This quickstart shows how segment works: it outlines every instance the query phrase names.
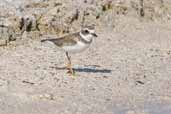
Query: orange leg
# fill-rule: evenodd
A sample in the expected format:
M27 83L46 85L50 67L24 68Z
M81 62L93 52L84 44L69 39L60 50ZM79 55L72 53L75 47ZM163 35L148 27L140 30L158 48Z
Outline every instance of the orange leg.
M67 74L68 73L72 75L76 74L75 73L72 67L71 61L71 57L69 56L68 52L66 52L67 60L68 58L68 63L66 67L68 70Z

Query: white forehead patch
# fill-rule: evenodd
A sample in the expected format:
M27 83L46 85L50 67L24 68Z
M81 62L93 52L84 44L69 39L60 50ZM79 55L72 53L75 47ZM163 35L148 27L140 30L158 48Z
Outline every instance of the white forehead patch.
M89 30L90 33L94 33L96 31L94 30Z

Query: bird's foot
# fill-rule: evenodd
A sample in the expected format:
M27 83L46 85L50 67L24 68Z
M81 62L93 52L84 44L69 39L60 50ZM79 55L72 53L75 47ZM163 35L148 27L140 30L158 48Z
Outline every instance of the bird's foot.
M75 72L71 65L72 64L67 64L66 69L68 70L67 73L74 76L75 74Z
M71 75L71 76L75 76L75 72L74 69L70 68L70 70L69 68L67 73Z

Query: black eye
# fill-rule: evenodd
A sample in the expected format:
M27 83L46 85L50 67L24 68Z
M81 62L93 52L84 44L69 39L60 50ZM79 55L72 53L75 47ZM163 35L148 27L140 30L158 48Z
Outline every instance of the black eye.
M85 30L85 33L88 34L90 32L87 30Z

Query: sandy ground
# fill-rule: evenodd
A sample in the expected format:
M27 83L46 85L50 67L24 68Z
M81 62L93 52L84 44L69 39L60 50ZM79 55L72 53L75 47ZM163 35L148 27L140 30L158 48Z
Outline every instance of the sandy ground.
M95 39L93 43L88 50L80 54L72 55L73 64L76 71L76 76L74 77L68 75L66 69L58 69L64 67L67 61L66 60L65 53L61 50L55 47L45 43L41 44L39 39L35 40L30 39L26 42L20 44L15 47L13 46L4 47L0 48L0 114L170 114L171 110L171 44L170 34L171 26L167 23L150 23L140 22L135 19L127 20L122 23L112 30L100 28L96 30L99 37Z

